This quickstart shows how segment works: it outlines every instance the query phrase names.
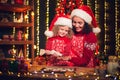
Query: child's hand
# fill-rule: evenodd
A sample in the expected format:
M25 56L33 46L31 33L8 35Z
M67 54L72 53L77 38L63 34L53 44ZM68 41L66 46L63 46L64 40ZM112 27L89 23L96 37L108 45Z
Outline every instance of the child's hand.
M55 54L55 51L53 50L47 50L44 52L48 55L52 55Z
M58 56L62 56L62 54L54 50L49 51L51 50L46 50L46 54L51 55L58 57Z
M56 52L57 57L58 56L62 56L62 54L58 52Z
M51 49L50 54L52 54L52 55L57 57L58 56L62 56L62 54L54 50L52 50Z
M61 57L56 57L59 59L66 60L70 60L71 57L69 56L63 56Z
M62 56L62 54L56 51L55 50L53 55L57 57L60 56Z

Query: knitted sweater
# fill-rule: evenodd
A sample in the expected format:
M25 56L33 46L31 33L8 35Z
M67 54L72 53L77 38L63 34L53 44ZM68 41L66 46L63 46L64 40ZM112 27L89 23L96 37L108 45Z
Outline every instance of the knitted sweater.
M71 41L72 45L72 51L71 49L72 53L71 55L72 57L70 61L74 63L75 66L82 66L86 67L84 66L93 67L95 66L94 57L94 52L96 48L97 44L97 39L96 35L92 32L88 34L84 34L78 33L80 34L75 34L72 39L72 43Z

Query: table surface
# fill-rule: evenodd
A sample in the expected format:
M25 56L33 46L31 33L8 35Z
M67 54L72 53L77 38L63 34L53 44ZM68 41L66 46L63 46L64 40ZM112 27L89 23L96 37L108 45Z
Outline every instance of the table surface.
M11 72L7 73L1 73L0 76L0 80L114 80L113 77L105 77L105 76L104 74L100 75L98 75L94 74L94 68L79 67L75 67L61 66L49 66L43 65L35 66L35 65L31 67L32 68L28 70L30 71L26 73L9 73ZM68 70L75 69L75 71L67 71L63 72L49 71L47 72L43 71L43 68L51 69L56 70L56 69L58 70L62 70L60 69L64 70Z
M110 77L112 78L108 77L104 77L92 76L87 76L89 77L85 76L73 77L56 77L50 76L46 77L48 76L44 77L39 74L34 74L30 76L20 75L22 76L14 75L3 74L1 75L0 76L0 80L114 80L114 78Z

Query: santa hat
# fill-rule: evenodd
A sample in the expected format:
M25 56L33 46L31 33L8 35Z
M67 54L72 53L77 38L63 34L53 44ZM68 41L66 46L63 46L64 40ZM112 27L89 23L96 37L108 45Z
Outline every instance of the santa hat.
M90 7L85 5L80 6L78 9L74 9L71 13L71 19L73 16L77 16L83 19L84 21L85 19L85 22L89 23L87 24L92 24L93 26L93 32L95 33L99 33L101 30L98 26L97 22L93 13Z
M67 27L72 28L72 20L66 15L58 15L60 16L56 15L52 21L49 29L50 30L46 30L44 34L48 37L52 37L54 35L52 31L53 27L53 26L58 25L60 25L69 26Z

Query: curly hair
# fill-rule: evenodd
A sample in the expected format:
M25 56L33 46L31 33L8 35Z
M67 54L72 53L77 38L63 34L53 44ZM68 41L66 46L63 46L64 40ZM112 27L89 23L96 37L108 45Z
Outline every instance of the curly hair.
M57 25L53 26L53 29L52 30L54 34L54 36L58 36L58 33L59 27L63 26L64 27L63 25ZM69 38L72 38L73 35L73 31L70 27L67 35L65 35Z

